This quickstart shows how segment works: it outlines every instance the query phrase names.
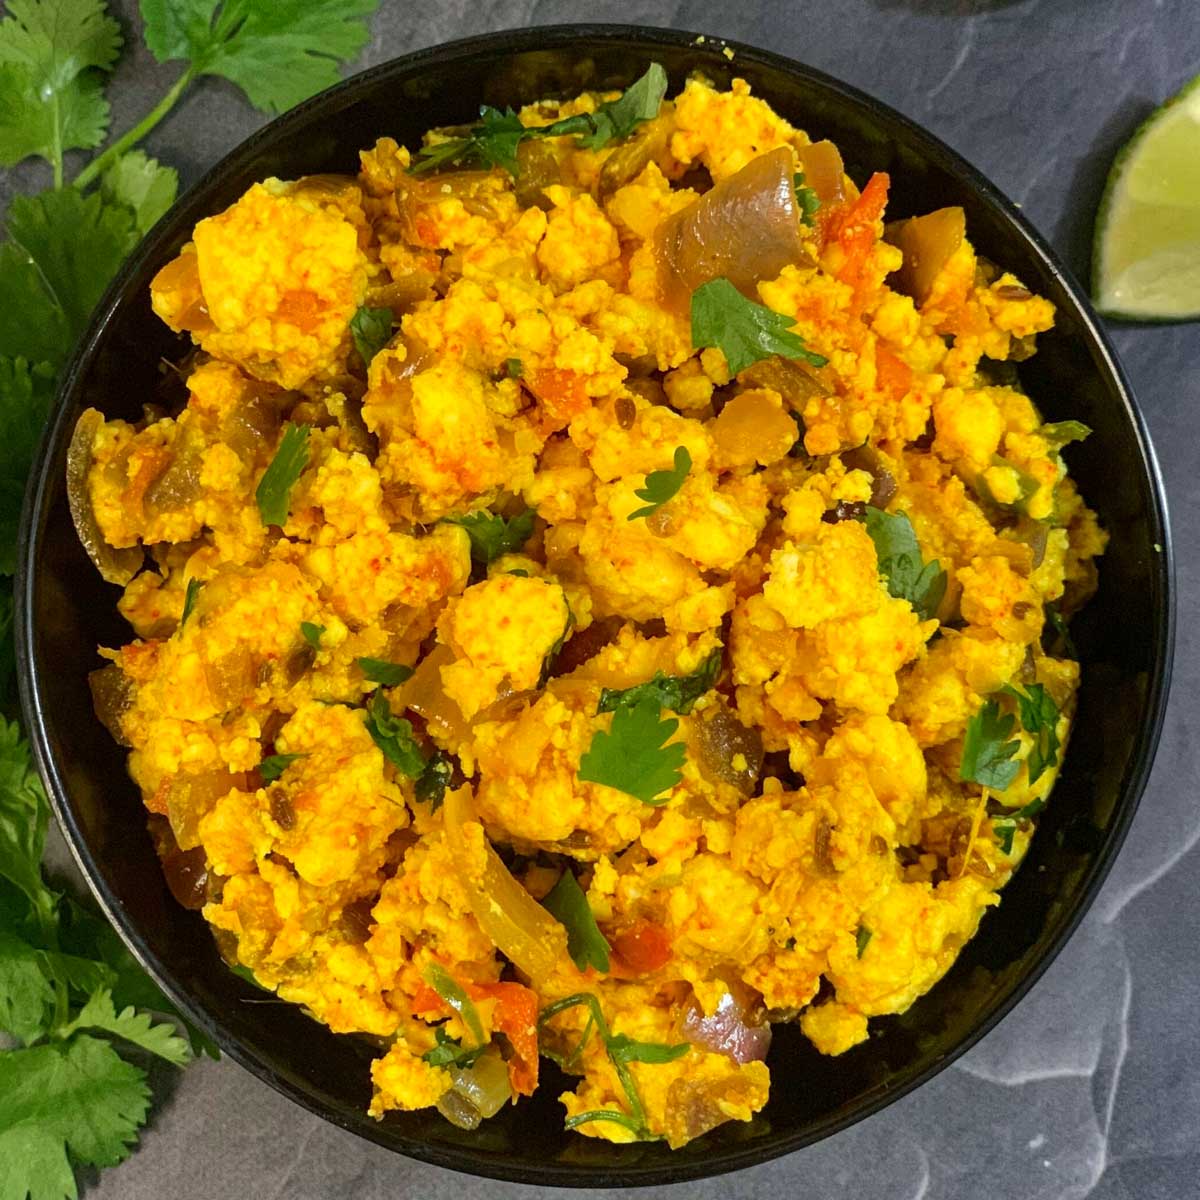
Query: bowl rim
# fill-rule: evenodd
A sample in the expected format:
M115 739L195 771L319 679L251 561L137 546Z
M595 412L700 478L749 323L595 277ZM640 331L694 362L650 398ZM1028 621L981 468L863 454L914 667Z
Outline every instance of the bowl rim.
M928 1081L974 1046L1009 1014L1053 962L1092 904L1125 839L1146 786L1163 727L1175 644L1175 567L1165 487L1146 424L1107 335L1081 286L1021 211L963 156L910 117L866 92L785 55L729 39L684 30L635 24L583 22L501 29L423 47L350 76L272 120L230 150L183 193L128 258L104 294L64 370L27 488L18 537L18 566L14 583L14 627L21 710L34 759L64 838L97 903L132 954L174 1004L228 1056L272 1088L321 1118L406 1157L486 1178L559 1187L638 1187L700 1179L754 1166L806 1147L864 1120ZM1040 955L959 1043L897 1086L881 1089L842 1114L834 1114L793 1133L773 1134L749 1146L719 1146L712 1155L660 1164L611 1168L553 1162L525 1163L472 1147L433 1146L414 1139L381 1136L384 1125L349 1119L327 1109L295 1077L285 1076L225 1032L221 1023L176 984L169 968L151 951L102 877L50 748L40 681L34 667L33 568L41 540L49 481L48 450L66 435L68 400L79 390L122 296L147 261L165 252L175 212L218 188L224 176L281 134L305 125L314 114L352 100L355 92L385 78L485 51L521 53L584 41L727 49L739 60L802 78L859 112L885 114L924 156L937 156L1007 221L1070 299L1085 336L1090 339L1100 374L1109 376L1134 435L1150 500L1147 518L1160 549L1150 566L1158 597L1151 637L1154 659L1146 691L1147 716L1104 844L1084 876L1075 902Z

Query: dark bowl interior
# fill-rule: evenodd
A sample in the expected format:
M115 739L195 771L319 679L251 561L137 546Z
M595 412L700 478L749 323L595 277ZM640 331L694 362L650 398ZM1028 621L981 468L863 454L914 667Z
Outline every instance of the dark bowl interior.
M882 1107L943 1067L989 1029L1034 981L1078 921L1122 841L1147 775L1165 700L1172 637L1169 545L1162 488L1142 423L1105 341L1074 284L1014 208L948 148L885 106L818 73L767 53L708 40L672 31L600 26L514 31L420 52L365 73L274 122L227 157L161 221L107 295L64 383L60 403L26 507L19 589L19 651L25 714L59 820L101 904L129 945L174 1000L236 1060L314 1112L398 1152L476 1174L547 1184L613 1186L669 1182L731 1170L806 1145ZM859 184L874 169L891 172L893 217L962 204L975 246L1056 303L1059 323L1021 370L1021 380L1049 419L1082 418L1095 433L1069 453L1072 472L1112 536L1097 596L1073 628L1084 668L1076 731L1055 794L1028 859L948 976L904 1016L874 1021L870 1041L838 1059L823 1058L791 1027L779 1027L771 1053L772 1098L750 1124L730 1124L672 1154L661 1144L621 1147L563 1132L555 1080L470 1135L453 1128L434 1113L394 1114L381 1124L368 1118L370 1048L353 1038L335 1036L293 1007L245 1003L252 990L222 965L203 920L176 905L166 890L123 755L93 715L85 674L97 664L96 645L120 645L129 635L115 608L117 590L101 582L73 532L64 488L64 452L82 406L133 419L156 383L160 358L178 357L185 346L151 315L147 289L152 275L188 238L195 221L232 203L255 179L357 169L357 152L385 133L413 146L428 126L467 122L484 102L498 105L630 83L653 59L667 67L674 90L697 68L721 85L737 74L810 136L835 139Z

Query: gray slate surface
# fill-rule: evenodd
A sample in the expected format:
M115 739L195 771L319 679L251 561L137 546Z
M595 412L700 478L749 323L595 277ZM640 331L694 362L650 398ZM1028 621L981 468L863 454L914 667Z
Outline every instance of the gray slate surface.
M1172 700L1154 774L1134 828L1101 897L1063 954L1015 1013L958 1064L886 1111L813 1149L732 1177L644 1193L679 1198L853 1197L857 1200L1182 1200L1200 1196L1200 1025L1194 1010L1200 967L1199 739L1187 729L1200 699L1200 444L1194 426L1200 394L1200 326L1113 329L1114 336L1150 425L1169 491L1178 557L1179 635ZM1019 203L1080 275L1085 273L1093 208L1111 155L1147 111L1200 71L1200 4L1195 0L690 0L673 4L644 0L437 0L422 6L384 0L364 66L445 39L500 28L574 20L628 21L677 26L767 46L847 80L922 122L972 161ZM538 1199L551 1191L475 1180L394 1157L306 1114L230 1063L205 1063L164 1084L163 1102L135 1157L87 1186L88 1200L344 1200ZM262 121L224 82L205 81L149 140L148 150L178 167L186 184ZM116 129L130 126L177 76L140 50L124 57L113 88ZM134 0L112 4L136 37ZM0 180L1 208L22 175Z

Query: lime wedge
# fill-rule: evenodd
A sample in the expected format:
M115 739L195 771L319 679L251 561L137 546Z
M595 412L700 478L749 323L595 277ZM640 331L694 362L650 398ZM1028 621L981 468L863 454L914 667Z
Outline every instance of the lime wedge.
M1185 320L1200 317L1200 80L1199 76L1157 110L1144 123L1118 155L1110 171L1097 218L1093 255L1093 296L1098 308L1106 315L1134 320Z

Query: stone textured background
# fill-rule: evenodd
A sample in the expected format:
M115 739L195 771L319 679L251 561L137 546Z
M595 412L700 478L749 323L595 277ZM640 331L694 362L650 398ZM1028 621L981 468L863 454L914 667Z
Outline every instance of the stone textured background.
M1194 715L1200 702L1200 440L1194 428L1200 393L1200 325L1112 329L1157 446L1170 495L1178 561L1179 631L1173 694L1155 770L1132 833L1100 898L1069 945L1028 997L981 1045L930 1083L868 1121L807 1151L734 1176L641 1193L672 1199L850 1197L860 1200L1183 1200L1200 1196L1200 1025L1194 1009L1200 975L1200 807L1200 745ZM384 0L362 66L444 40L492 29L579 20L671 25L765 46L843 78L920 121L984 171L1049 237L1077 275L1085 275L1095 205L1111 156L1146 113L1200 71L1200 2L1193 0L689 0L449 0L418 5ZM161 1104L133 1159L85 1185L87 1200L392 1200L396 1198L538 1200L552 1191L476 1180L395 1157L311 1117L231 1063L203 1063L159 1081ZM185 186L263 121L224 81L203 81L149 141L146 149L178 168ZM116 130L132 125L176 78L177 66L159 67L139 45L135 0L114 0L131 42L111 89ZM35 169L0 178L0 209L11 186L44 185Z

